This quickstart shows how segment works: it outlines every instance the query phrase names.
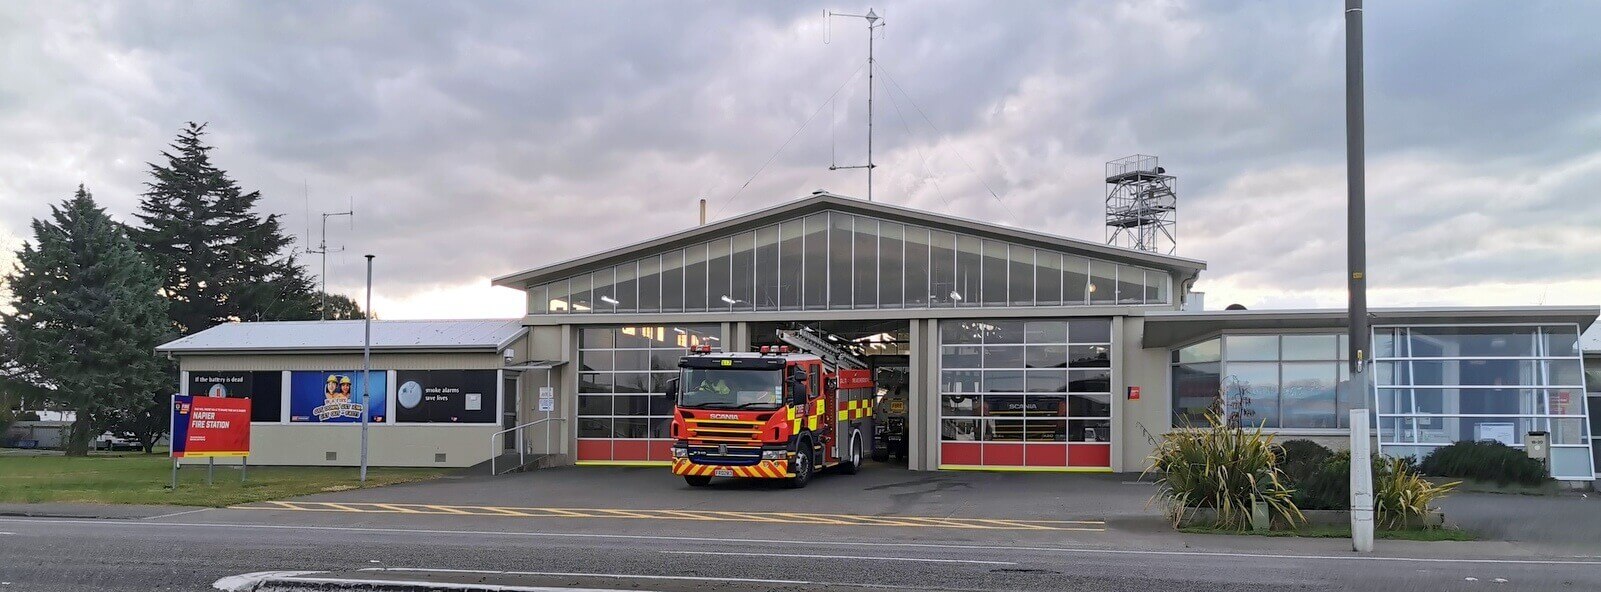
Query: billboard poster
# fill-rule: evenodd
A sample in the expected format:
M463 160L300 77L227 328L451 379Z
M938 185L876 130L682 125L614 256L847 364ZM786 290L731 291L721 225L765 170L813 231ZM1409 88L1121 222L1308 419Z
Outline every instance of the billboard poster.
M172 421L171 456L178 458L209 457L235 457L248 456L250 448L251 400L247 398L232 398L178 395L173 397Z
M263 422L278 422L281 415L281 392L282 374L278 371L189 371L186 394L192 396L240 398L252 398L252 421Z
M425 371L397 371L396 421L400 423L496 423L498 419L496 413L497 372L493 370L429 370Z
M296 371L291 373L290 396L290 421L305 423L360 423L362 415L363 372L357 370L339 371ZM369 421L373 423L382 423L386 421L386 406L387 392L385 371L374 370L370 374L371 380Z

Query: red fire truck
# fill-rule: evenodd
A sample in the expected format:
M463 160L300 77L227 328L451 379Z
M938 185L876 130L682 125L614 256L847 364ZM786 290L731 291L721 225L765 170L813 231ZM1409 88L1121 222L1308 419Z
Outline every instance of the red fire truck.
M667 394L676 400L671 432L674 439L672 471L692 486L705 486L715 477L785 479L790 487L803 487L820 469L831 468L854 474L873 446L871 373L867 370L837 369L816 355L792 352L788 346L769 346L752 353L712 353L709 346L700 346L679 361L680 375Z

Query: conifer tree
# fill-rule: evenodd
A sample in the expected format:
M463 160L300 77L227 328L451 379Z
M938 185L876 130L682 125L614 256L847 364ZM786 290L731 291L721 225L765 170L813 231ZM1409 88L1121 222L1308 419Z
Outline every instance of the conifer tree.
M224 322L311 319L318 318L314 285L292 253L292 238L282 233L280 216L259 214L256 210L261 194L257 191L246 192L210 159L211 147L204 142L206 124L189 123L163 154L164 164L150 163L151 181L147 183L137 216L142 223L129 232L156 269L170 306L169 313L176 331L185 336Z
M50 218L32 221L34 238L18 252L15 269L4 278L13 295L13 311L0 314L5 336L7 380L24 382L47 394L52 401L77 413L66 444L68 455L85 455L94 437L117 424L154 397L171 390L172 381L153 349L169 337L169 323L157 276L127 236L123 226L111 220L81 185L73 198L52 209Z

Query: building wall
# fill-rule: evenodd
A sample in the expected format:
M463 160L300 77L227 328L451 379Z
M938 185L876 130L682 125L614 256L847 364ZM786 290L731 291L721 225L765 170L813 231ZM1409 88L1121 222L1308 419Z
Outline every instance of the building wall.
M1116 340L1120 341L1114 351L1123 358L1114 362L1113 408L1118 433L1114 439L1114 470L1120 472L1139 472L1144 470L1147 458L1153 450L1159 438L1171 430L1171 404L1168 353L1166 349L1146 349L1142 347L1144 317L1121 317L1114 327ZM1129 400L1129 387L1140 387L1140 400Z
M495 424L405 424L369 423L369 466L434 467L468 467L489 459L491 435L502 428ZM281 422L253 422L251 428L251 455L248 462L255 465L359 466L361 429L358 424L288 424L287 417ZM180 371L273 371L361 369L362 355L355 353L313 354L190 355L179 357ZM375 372L393 370L499 369L504 361L500 353L380 353L371 356L371 367ZM206 458L181 460L186 464L206 464ZM218 458L217 464L238 464L241 460ZM494 404L499 404L498 392Z

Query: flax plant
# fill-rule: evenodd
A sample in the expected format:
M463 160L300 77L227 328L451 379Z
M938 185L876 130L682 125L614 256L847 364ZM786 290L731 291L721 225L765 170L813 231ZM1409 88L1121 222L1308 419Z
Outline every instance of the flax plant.
M1157 474L1158 491L1150 503L1166 503L1168 516L1176 527L1198 507L1216 511L1216 526L1240 530L1249 528L1253 502L1265 503L1272 521L1290 527L1306 520L1291 498L1293 492L1279 467L1280 459L1272 435L1264 434L1260 426L1249 429L1230 425L1220 412L1213 410L1206 413L1207 426L1195 428L1188 427L1165 435L1148 460L1146 474Z

